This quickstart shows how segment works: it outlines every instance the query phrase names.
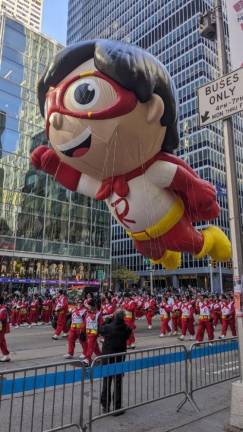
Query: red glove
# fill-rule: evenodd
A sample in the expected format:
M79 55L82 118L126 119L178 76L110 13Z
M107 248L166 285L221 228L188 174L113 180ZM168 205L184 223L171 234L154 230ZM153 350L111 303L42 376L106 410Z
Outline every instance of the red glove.
M216 200L216 191L213 185L207 181L203 180L199 177L193 175L182 166L178 166L175 176L169 188L179 193L183 200L185 205L185 209L187 213L193 221L200 220L204 220L213 219L217 217L220 209L218 204Z
M43 171L48 174L52 175L56 181L66 188L72 191L76 191L77 189L81 174L80 172L61 161L57 154L51 149L43 145L40 145L32 152L31 157L31 161L34 167Z

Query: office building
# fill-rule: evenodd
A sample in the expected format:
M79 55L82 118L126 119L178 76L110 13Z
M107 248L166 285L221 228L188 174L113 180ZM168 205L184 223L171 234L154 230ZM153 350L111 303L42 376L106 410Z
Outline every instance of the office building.
M219 73L216 42L201 38L199 30L200 15L214 6L214 0L99 0L81 1L69 0L69 8L67 43L71 44L83 39L102 38L113 38L137 45L149 51L165 64L174 80L178 93L180 109L179 113L180 145L177 151L178 156L186 160L196 171L203 178L213 183L216 187L221 208L221 213L216 222L229 236L229 227L227 203L223 137L222 136L222 124L218 122L201 130L198 125L197 90L199 86L218 77ZM217 265L208 258L197 260L190 255L184 254L182 267L171 273L155 266L154 273L155 285L196 285L209 289L211 285L219 292L223 287L232 287L232 262ZM119 264L137 272L143 277L149 280L149 270L147 260L135 252L131 241L126 235L121 227L114 221L113 225L112 246L112 254L114 263ZM243 183L243 150L242 143L243 121L240 115L234 117L234 130L238 172L242 207ZM227 29L227 19L225 15L226 31Z
M36 90L38 80L53 57L62 47L58 42L49 39L20 22L5 14L0 14L0 192L0 282L8 284L10 279L18 284L20 279L24 282L39 284L41 280L56 280L58 285L74 281L103 279L109 274L110 256L110 215L103 204L63 189L49 176L35 170L30 164L29 157L31 150L40 144L49 145L44 130L44 122L39 111Z
M43 0L0 0L0 12L4 12L15 18L31 28L32 30L40 31L41 27L42 16L43 8Z

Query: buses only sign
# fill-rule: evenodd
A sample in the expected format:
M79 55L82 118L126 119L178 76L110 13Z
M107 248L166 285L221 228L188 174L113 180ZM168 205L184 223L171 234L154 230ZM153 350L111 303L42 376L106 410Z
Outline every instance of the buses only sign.
M243 67L237 70L224 76L217 80L208 83L198 89L198 93L200 126L202 127L231 116L243 110Z

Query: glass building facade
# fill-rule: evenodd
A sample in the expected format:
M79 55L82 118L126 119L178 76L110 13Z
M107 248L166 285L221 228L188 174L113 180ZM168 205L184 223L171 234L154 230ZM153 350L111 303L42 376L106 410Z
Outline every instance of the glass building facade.
M68 30L67 39L68 44L72 44L82 39L103 38L112 38L138 45L154 54L168 69L178 90L179 108L180 145L177 151L178 156L186 160L201 177L213 183L216 187L221 208L220 217L212 223L219 225L229 236L229 231L223 137L222 136L222 123L218 122L201 130L198 125L197 92L198 87L218 77L219 73L216 43L202 38L199 31L199 22L201 14L214 7L214 0L102 0L98 2L94 0L69 0ZM190 255L184 254L182 267L170 273L156 266L154 270L155 283L159 285L172 284L176 286L186 284L197 285L210 289L211 284L219 291L223 285L230 287L232 280L231 262L218 265L207 258L198 261ZM144 278L149 278L149 270L145 259L134 250L132 242L126 235L122 228L114 220L112 236L112 257L115 262L139 273ZM243 183L243 148L242 143L243 121L241 115L236 115L234 119L235 144L241 203L242 210ZM227 40L227 19L225 15L225 31Z
M103 279L109 275L110 258L110 216L104 204L69 191L62 188L47 175L34 169L31 165L29 159L30 152L40 144L48 145L44 129L44 122L39 112L36 89L38 80L46 67L62 46L27 27L3 13L0 17L0 282L8 282L7 278L24 279L68 280L72 279L87 280Z
M44 4L43 0L0 0L0 12L2 11L10 15L19 20L23 23L29 26L32 30L40 31L41 27L42 14L43 8L43 4Z

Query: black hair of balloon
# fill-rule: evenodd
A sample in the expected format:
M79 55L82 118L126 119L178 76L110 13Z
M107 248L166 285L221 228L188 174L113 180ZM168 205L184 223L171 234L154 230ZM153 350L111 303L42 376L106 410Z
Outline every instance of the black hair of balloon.
M59 83L71 72L80 65L92 58L97 69L118 83L123 87L134 92L141 103L149 101L154 93L160 96L164 102L165 110L161 120L161 125L167 127L165 138L163 144L163 151L172 152L179 145L178 126L178 103L175 88L172 79L164 65L156 58L148 52L136 46L113 40L96 39L98 40L92 40L82 41L72 46L67 47L57 53L52 62L46 70L38 83L38 95L40 110L43 117L44 113L45 96L50 86L55 87Z

